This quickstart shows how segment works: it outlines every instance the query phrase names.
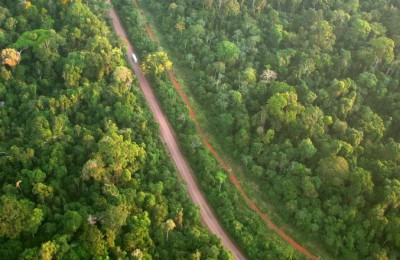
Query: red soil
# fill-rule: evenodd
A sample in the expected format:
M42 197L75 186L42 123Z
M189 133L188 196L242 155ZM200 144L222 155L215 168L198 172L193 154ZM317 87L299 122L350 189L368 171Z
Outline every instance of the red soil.
M155 38L149 26L147 24L145 25L146 29L146 30L151 40L155 41Z

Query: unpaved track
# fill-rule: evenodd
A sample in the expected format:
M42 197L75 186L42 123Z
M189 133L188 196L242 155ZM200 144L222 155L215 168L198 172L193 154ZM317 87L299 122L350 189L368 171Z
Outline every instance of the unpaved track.
M159 124L161 137L165 142L171 156L182 179L187 183L187 187L189 194L194 202L200 207L200 213L203 222L207 228L221 239L223 245L232 252L234 259L246 259L245 257L236 246L218 221L213 211L207 202L203 194L199 188L191 170L187 162L183 156L179 148L172 130L169 124L156 99L148 81L144 76L138 64L133 62L132 56L133 48L129 41L117 15L113 7L110 11L110 17L112 18L114 29L120 37L128 41L127 51L129 60L137 76L141 88L152 112L155 119Z

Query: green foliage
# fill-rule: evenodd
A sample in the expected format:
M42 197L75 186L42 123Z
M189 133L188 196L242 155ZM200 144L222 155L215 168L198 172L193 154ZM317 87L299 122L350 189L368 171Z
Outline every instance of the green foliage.
M318 166L316 172L321 179L324 186L330 186L330 185L338 187L342 186L349 172L349 166L345 158L338 156L323 158L318 162Z
M220 60L221 61L227 63L231 63L236 60L238 59L240 51L238 47L233 43L228 41L223 41L219 43L218 43L216 47L217 55Z
M246 68L243 73L243 81L247 84L251 83L255 83L257 78L256 71L254 68Z
M157 28L178 68L184 75L193 97L204 109L205 115L219 145L230 155L259 186L261 197L274 204L283 219L297 227L304 240L313 239L321 242L329 258L357 259L366 258L398 258L400 250L396 234L399 212L396 197L398 174L398 153L400 121L398 85L400 80L399 51L399 30L400 4L392 1L269 1L178 1L175 9L168 8L174 1L150 0L141 3L155 19ZM197 145L191 122L177 120L186 109L177 104L179 97L174 96L167 83L158 78L159 94L173 123L182 135L183 145L201 172L200 181L208 193L215 194L209 186L218 184L215 172L206 173L213 163L206 153ZM243 224L233 206L234 191L223 185L221 190L228 189L226 193L210 196L216 208L223 208L219 201L223 198L233 203L216 212L229 221L237 221L227 226L242 247L254 259L268 258L260 245L247 246L257 239L259 229ZM204 29L198 36L188 33L188 28L199 25ZM181 35L174 26L184 16L185 28Z
M311 158L316 154L317 150L314 146L312 142L309 138L302 140L299 144L298 150L302 158L307 159Z
M0 237L12 238L17 238L24 232L35 234L39 226L43 219L43 215L44 215L42 210L34 207L34 203L28 200L24 199L19 200L14 197L7 195L1 195L0 214Z
M76 211L67 211L63 216L62 225L63 223L64 233L69 234L76 232L80 227L83 221L82 216Z
M169 59L167 53L166 53L162 51L158 51L153 53L148 54L146 58L143 62L141 66L144 73L147 74L157 75L164 72L168 71L172 67L172 63Z
M204 255L210 247L217 256L227 254L218 240L201 227L197 210L188 197L183 187L159 137L159 131L139 90L132 72L124 59L123 46L110 32L105 22L108 12L106 1L92 1L87 5L81 1L34 1L23 4L18 1L0 1L0 44L2 48L3 65L0 70L0 259L124 259L133 258L188 259L197 251ZM162 223L169 223L169 240L165 239ZM178 215L179 228L174 229L170 221ZM184 247L173 246L177 242L184 243Z
M51 37L52 35L56 35L56 31L52 30L37 29L32 31L24 32L13 45L14 47L18 49L26 47L36 47L43 43L44 41L48 41Z
M219 171L218 173L217 171L216 178L218 180L219 184L219 191L221 188L221 186L225 181L228 176L223 172Z

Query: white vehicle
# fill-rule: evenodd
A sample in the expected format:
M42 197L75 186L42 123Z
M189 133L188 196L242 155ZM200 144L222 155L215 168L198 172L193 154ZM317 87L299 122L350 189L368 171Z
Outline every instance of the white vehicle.
M133 52L132 57L135 64L136 62L137 64L138 60L135 54Z

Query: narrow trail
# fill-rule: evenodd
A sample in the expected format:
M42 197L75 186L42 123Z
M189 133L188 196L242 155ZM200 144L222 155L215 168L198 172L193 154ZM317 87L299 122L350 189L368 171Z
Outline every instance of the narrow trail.
M189 165L185 159L179 147L174 133L156 98L150 85L147 79L143 74L139 65L133 61L132 56L134 52L134 48L127 39L126 33L121 24L118 16L113 8L111 8L109 14L114 28L118 35L127 42L127 49L128 59L133 68L139 82L140 87L148 103L149 107L153 114L154 118L159 125L160 134L165 143L171 157L178 171L179 175L187 184L187 190L194 203L199 206L202 223L213 233L220 238L224 247L231 251L234 259L241 260L247 259L235 244L218 220L214 212L206 200L204 195L198 186L193 173Z
M229 177L231 181L249 205L250 208L255 211L268 226L273 230L277 232L280 236L294 247L308 258L311 259L316 260L320 259L314 255L305 248L292 239L290 236L285 233L283 229L275 225L256 205L247 195L238 181L232 170L228 165L222 158L215 150L209 142L197 120L197 116L192 108L188 99L186 95L179 84L171 71L168 71L168 75L171 81L189 110L190 117L191 117L195 124L198 132L203 142L210 152L216 157L219 162L220 166L224 169L229 173ZM149 25L145 23L146 30L150 38L154 41L156 40ZM133 0L136 6L140 14L140 8L136 0Z

